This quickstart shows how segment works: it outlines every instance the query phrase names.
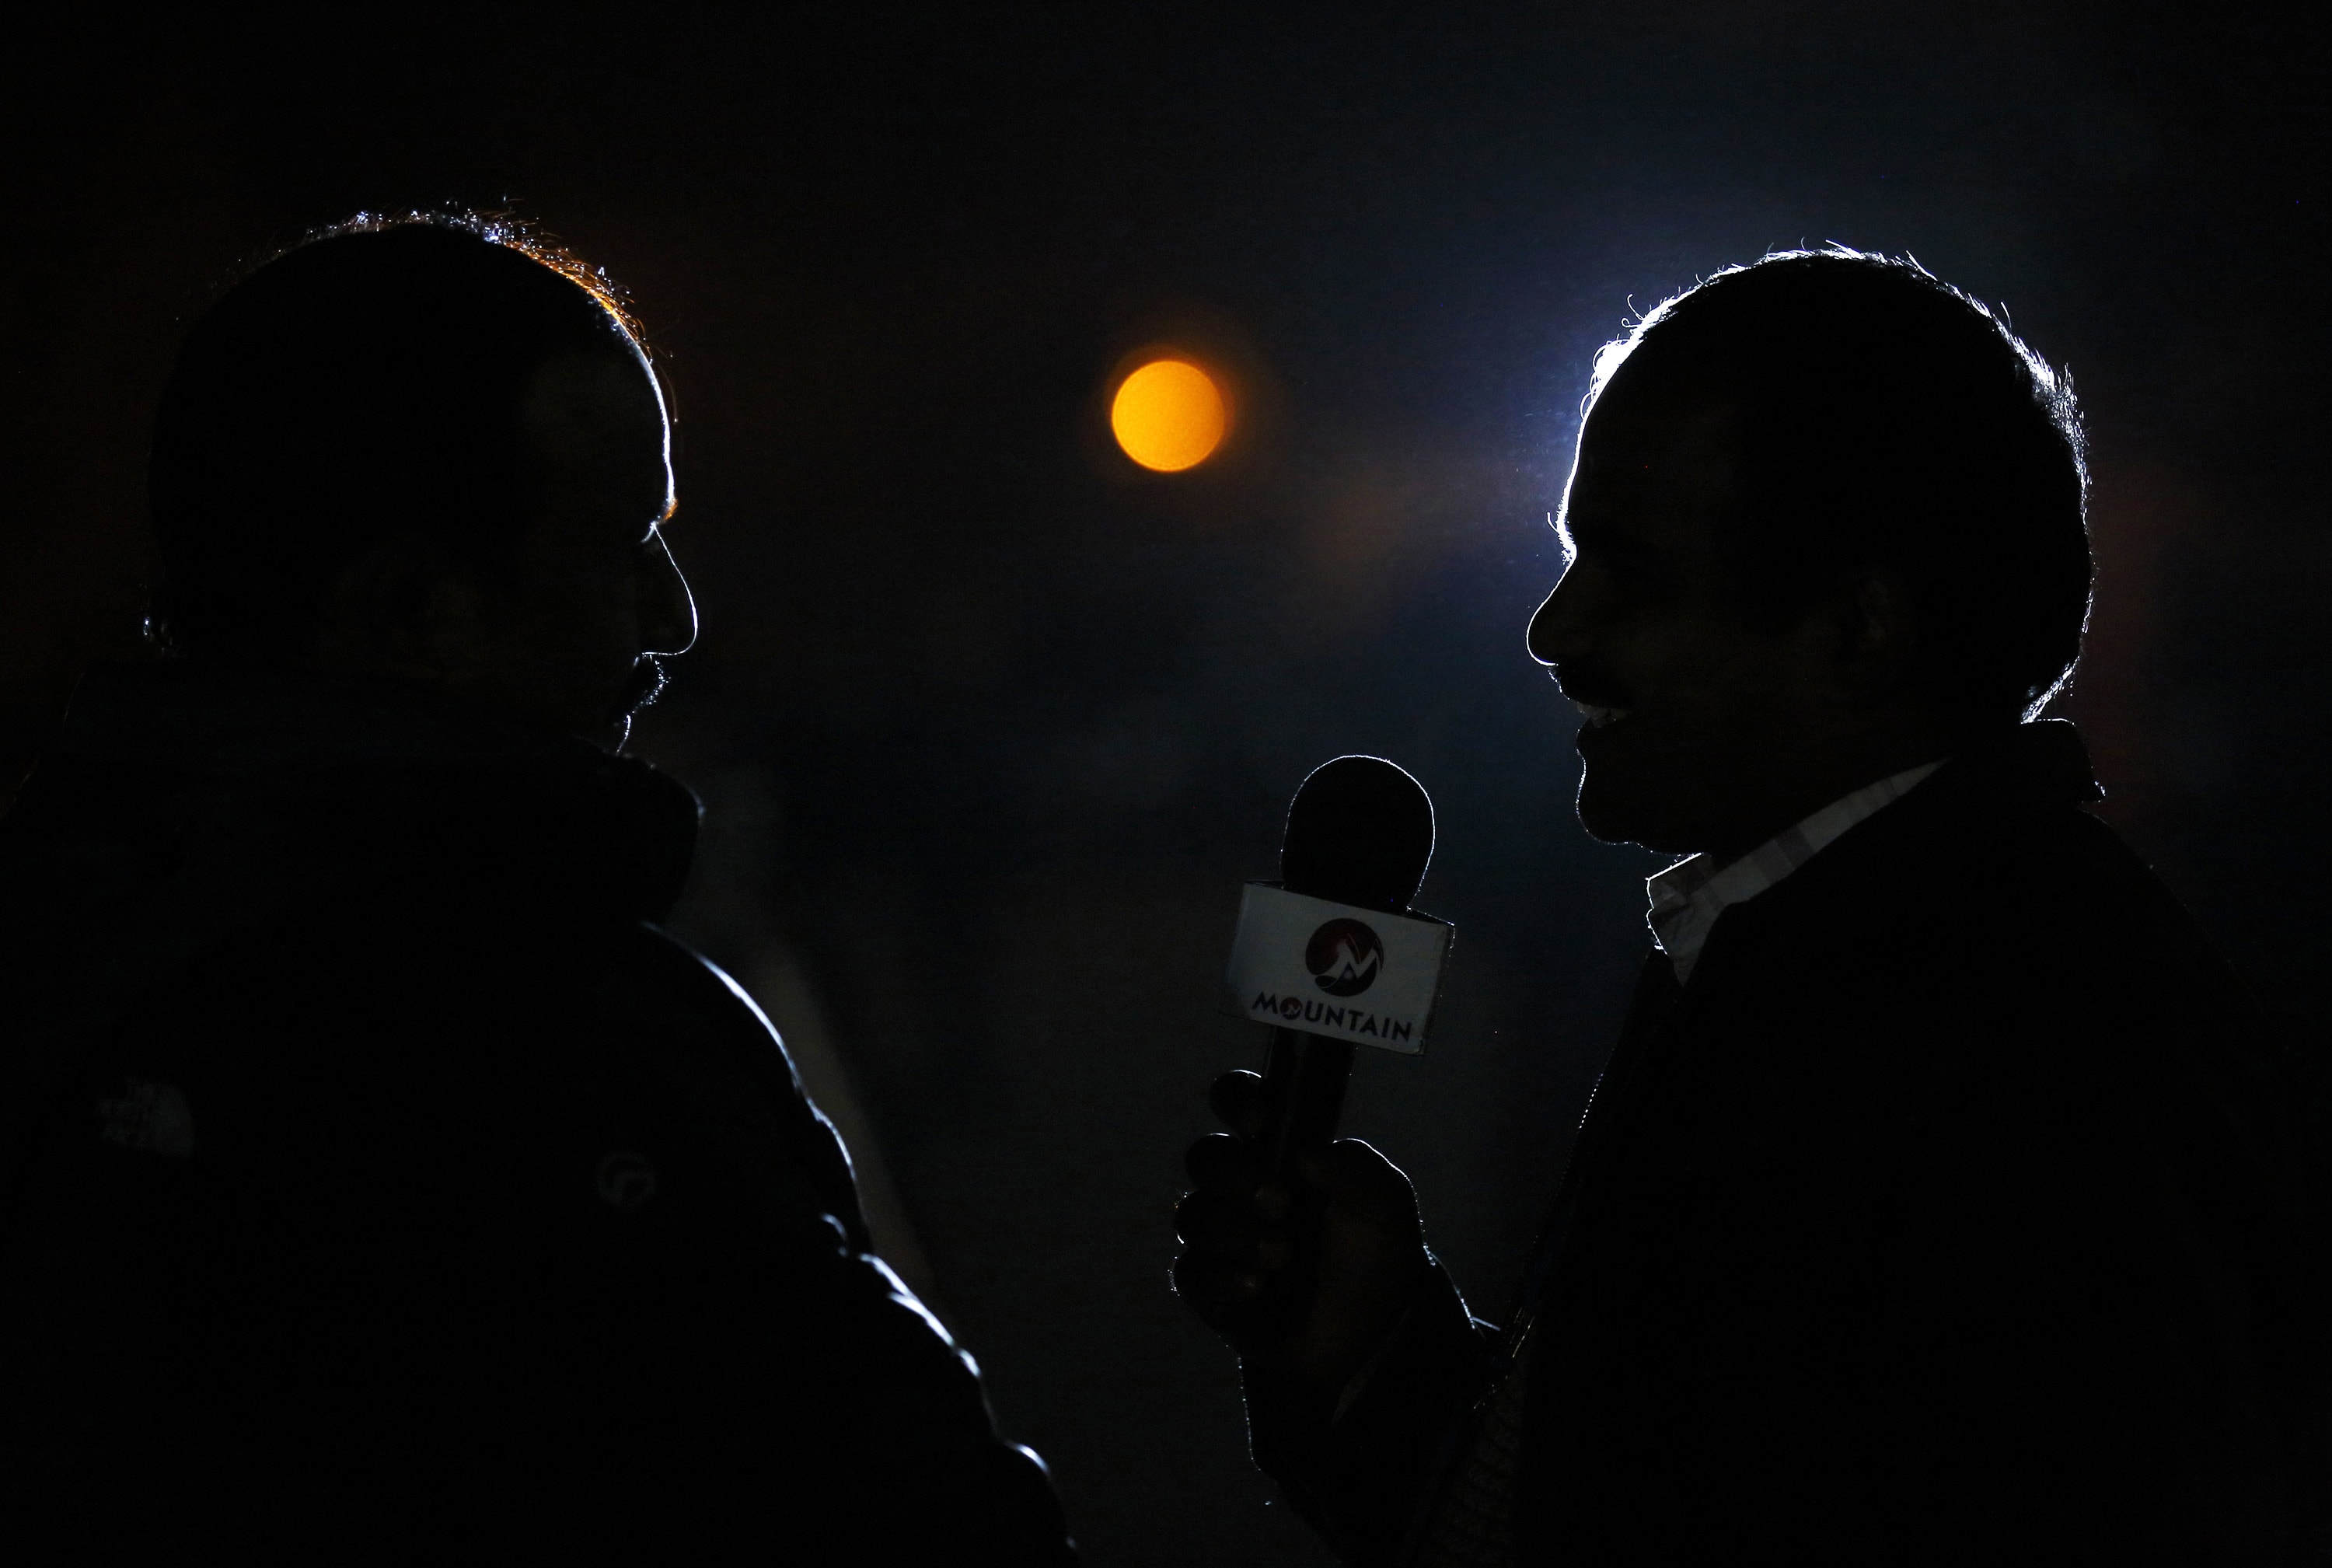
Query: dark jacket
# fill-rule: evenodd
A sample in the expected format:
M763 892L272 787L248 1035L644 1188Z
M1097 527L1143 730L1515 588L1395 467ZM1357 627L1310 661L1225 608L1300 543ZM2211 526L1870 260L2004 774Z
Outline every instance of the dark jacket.
M1964 754L1769 891L1723 913L1686 986L1655 953L1585 1120L1534 1270L1512 1529L1519 1563L2279 1561L2294 1485L2289 1438L2311 1368L2301 1313L2305 1212L2279 1105L2278 1056L2240 986L2144 864L2080 806L2098 795L2072 727L2042 722ZM1353 1563L1400 1561L1473 1435L1511 1344L1486 1335L1446 1287L1429 1293L1341 1421L1267 1376L1249 1380L1257 1457Z
M973 1365L872 1253L846 1156L754 1004L715 968L651 923L676 893L693 848L695 801L655 770L583 743L502 728L418 693L166 666L92 675L0 838L0 1558L53 1561L69 1548L158 1560L406 1559L1066 1563L1070 1555L1042 1466L994 1434Z

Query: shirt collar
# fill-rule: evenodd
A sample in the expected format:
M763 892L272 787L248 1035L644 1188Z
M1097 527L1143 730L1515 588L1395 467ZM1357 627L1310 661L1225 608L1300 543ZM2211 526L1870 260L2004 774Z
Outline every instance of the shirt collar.
M1940 760L1891 776L1847 794L1733 862L1713 866L1705 856L1694 856L1647 879L1649 922L1656 945L1670 958L1679 983L1687 981L1719 916L1728 907L1757 897L1810 862L1825 847L1923 781L1943 765Z

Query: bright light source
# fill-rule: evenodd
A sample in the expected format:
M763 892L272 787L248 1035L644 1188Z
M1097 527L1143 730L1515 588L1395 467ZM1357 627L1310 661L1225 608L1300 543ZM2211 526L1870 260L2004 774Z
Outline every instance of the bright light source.
M1121 383L1111 404L1111 426L1120 445L1135 463L1156 472L1180 472L1203 462L1220 444L1227 427L1227 408L1220 388L1203 369L1185 359L1163 358L1142 365Z

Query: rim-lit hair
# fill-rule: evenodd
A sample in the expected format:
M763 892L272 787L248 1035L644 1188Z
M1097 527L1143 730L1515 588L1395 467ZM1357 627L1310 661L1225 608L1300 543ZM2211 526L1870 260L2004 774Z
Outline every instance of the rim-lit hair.
M308 233L292 250L345 235L382 233L415 225L450 229L519 253L564 278L592 297L646 359L654 359L642 325L632 308L629 292L604 269L578 256L552 234L511 211L483 212L450 207L384 214L361 211L339 223Z

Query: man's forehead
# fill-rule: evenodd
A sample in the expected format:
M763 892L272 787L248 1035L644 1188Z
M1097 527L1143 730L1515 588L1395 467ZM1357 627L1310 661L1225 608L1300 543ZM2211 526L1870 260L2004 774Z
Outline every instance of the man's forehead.
M1739 416L1734 399L1710 391L1655 389L1629 396L1616 383L1592 407L1582 430L1565 513L1574 532L1639 523L1658 512L1702 511L1722 505L1730 494L1739 448Z
M521 414L529 434L550 454L563 455L617 436L663 445L665 419L660 391L647 365L629 346L611 342L606 347L567 352L544 362L529 378Z
M611 342L605 348L563 355L543 364L528 381L521 418L530 445L555 477L608 493L608 500L652 516L662 513L669 501L668 427L659 388L647 365L629 345Z

